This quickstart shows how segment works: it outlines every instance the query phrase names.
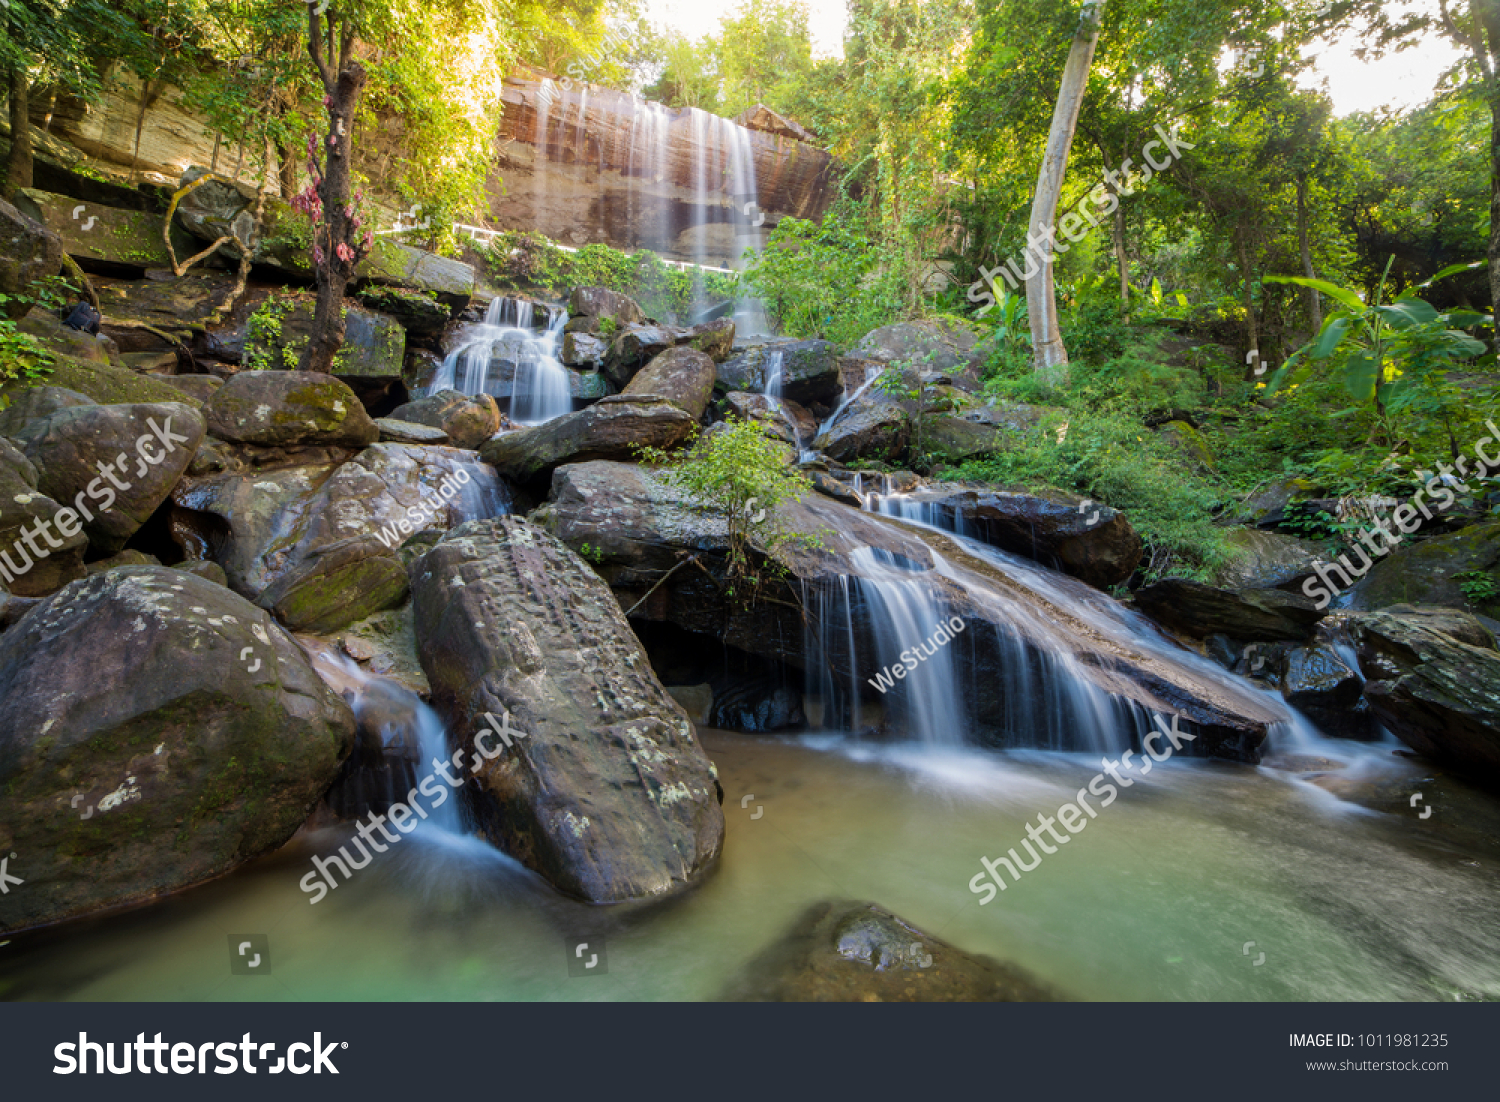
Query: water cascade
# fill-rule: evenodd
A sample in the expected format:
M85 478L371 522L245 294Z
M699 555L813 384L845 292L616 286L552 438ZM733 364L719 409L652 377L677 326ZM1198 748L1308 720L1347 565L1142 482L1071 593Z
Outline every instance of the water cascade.
M1305 749L1311 727L1279 697L1168 641L1148 621L1089 586L963 535L951 511L909 495L862 491L865 510L889 517L921 541L922 562L889 550L863 547L848 554L849 573L803 591L807 610L808 694L825 728L858 733L875 725L867 706L878 701L892 727L928 745L975 743L1063 751L1117 752L1135 746L1171 710L1167 697L1183 692L1263 721L1280 749ZM967 626L934 647L939 627L956 617ZM1141 683L1171 686L1165 698ZM1117 660L1113 670L1099 656Z
M558 360L567 311L540 306L524 298L498 297L490 301L483 322L467 328L434 377L426 393L449 389L472 395L486 393L509 400L509 417L519 424L540 424L573 411L570 371Z

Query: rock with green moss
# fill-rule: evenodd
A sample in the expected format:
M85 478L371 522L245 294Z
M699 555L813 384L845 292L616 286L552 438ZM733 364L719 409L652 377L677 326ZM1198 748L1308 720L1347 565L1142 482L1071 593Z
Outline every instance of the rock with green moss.
M293 630L328 633L400 602L406 594L406 575L397 552L416 532L441 532L476 514L508 510L509 490L493 472L476 461L472 453L455 448L379 443L340 463L313 463L270 469L234 470L183 479L174 493L180 534L192 533L192 543L209 549L235 590L273 612Z
M0 411L0 436L16 437L27 423L43 418L64 409L96 404L92 398L61 387L38 385L18 391L8 406Z
M354 741L355 722L348 705L321 682L294 639L263 612L221 586L166 567L123 567L76 582L34 609L20 625L0 634L0 791L0 850L15 854L8 871L25 879L24 888L0 896L0 933L11 933L153 899L208 881L286 843L333 782Z
M44 378L37 383L69 390L83 395L101 404L130 404L176 402L197 406L197 401L164 381L103 363L89 363L66 357L57 357ZM0 396L14 399L31 384L14 382L0 388Z
M842 389L841 374L836 350L830 342L822 340L784 341L751 347L718 364L716 388L724 392L763 392L773 376L780 376L779 395L804 405L837 399Z
M327 374L295 371L254 371L238 373L217 391L207 407L209 434L233 443L273 446L320 444L360 447L376 442L380 431L352 390L345 383Z
M0 318L15 319L22 317L27 312L29 295L38 281L57 275L62 266L63 248L57 235L34 217L19 210L9 202L0 198L0 294L8 296L8 300L0 303Z
M990 453L1001 447L1005 435L995 426L951 415L927 413L921 429L921 450L955 465Z
M1407 544L1378 560L1372 569L1351 587L1349 607L1356 609L1377 609L1400 603L1470 607L1470 599L1463 589L1464 575L1483 574L1493 579L1495 592L1500 593L1500 522L1473 525L1454 533ZM1493 596L1473 603L1476 610L1493 616L1500 612L1500 600Z
M345 340L334 360L332 375L342 379L394 382L401 379L405 353L405 331L394 318L354 305L345 305ZM278 300L270 300L250 321L244 347L244 363L257 368L281 370L295 368L310 342L314 326L314 308L311 303L299 301L284 309L275 308Z
M117 208L27 188L20 193L31 213L59 235L65 251L91 270L101 269L116 274L127 273L138 274L148 269L168 268L171 262L162 237L163 220L159 214ZM173 243L181 260L198 251L189 235L178 232Z
M106 556L118 553L164 501L192 460L205 431L204 417L195 409L180 402L124 405L87 405L64 409L27 424L17 436L38 473L38 489L75 510L74 523L80 523L94 553Z
M1296 588L1300 581L1312 573L1316 563L1323 557L1316 545L1289 535L1251 528L1237 527L1225 532L1226 563L1215 573L1214 584L1225 589L1252 588Z
M1212 469L1215 464L1215 458L1211 448L1200 431L1186 421L1175 420L1164 423L1156 430L1159 436L1204 468Z
M85 362L124 367L117 346L109 337L94 336L67 326L50 310L35 306L17 325L18 330L30 336L51 353Z
M663 688L610 590L587 563L557 540L518 517L473 521L451 532L412 567L414 623L422 665L431 683L433 705L446 720L477 789L477 819L486 835L566 894L594 903L660 898L700 882L715 866L722 850L725 829L715 770L696 739L689 718ZM487 725L486 714L506 717L515 736L505 746Z
M890 365L915 366L924 371L934 371L958 375L973 374L983 362L985 354L977 348L978 335L966 325L950 319L925 319L920 321L900 322L871 331L851 351L851 355Z

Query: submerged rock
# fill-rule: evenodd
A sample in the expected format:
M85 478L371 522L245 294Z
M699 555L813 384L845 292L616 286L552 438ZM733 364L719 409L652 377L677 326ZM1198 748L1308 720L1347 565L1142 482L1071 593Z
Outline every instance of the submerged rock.
M724 819L716 798L716 775L681 708L662 687L608 588L583 560L541 530L515 517L469 522L450 533L412 567L415 628L421 660L432 686L433 703L459 741L456 759L473 767L479 829L568 895L600 903L664 895L700 880L716 863L723 845ZM510 747L488 728L485 714L509 714Z
M727 1001L816 1002L1059 1002L1060 996L1017 967L983 956L971 955L907 923L889 911L871 902L820 902L809 909L783 937L756 957L721 998Z
M16 854L8 869L27 883L0 897L0 932L12 932L84 915L104 908L150 900L220 875L287 842L331 783L352 746L355 722L346 704L324 686L293 639L263 612L221 586L171 568L123 567L72 584L34 609L0 638L0 791L0 851Z

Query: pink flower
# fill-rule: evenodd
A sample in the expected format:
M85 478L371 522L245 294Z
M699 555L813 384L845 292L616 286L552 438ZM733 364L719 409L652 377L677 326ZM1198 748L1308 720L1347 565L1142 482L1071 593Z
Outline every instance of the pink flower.
M324 261L324 254L321 246L314 245L313 250L313 256L316 265L321 266Z
M330 148L335 148L337 144L337 137L331 134L328 136L327 143Z
M336 252L340 260L346 263L351 263L354 259L354 253L348 244L342 242L337 245Z
M365 232L362 243L363 249L367 252L373 247L373 230L367 229Z

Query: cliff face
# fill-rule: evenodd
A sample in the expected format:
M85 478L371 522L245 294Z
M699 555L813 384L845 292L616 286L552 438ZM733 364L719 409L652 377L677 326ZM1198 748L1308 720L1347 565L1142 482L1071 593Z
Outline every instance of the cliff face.
M677 259L727 267L785 216L819 219L833 199L832 160L800 126L758 105L733 122L692 109L672 109L612 90L594 87L566 90L549 80L518 76L508 80L488 189L488 210L475 217L503 229L536 231L569 246L603 242L624 249L646 248ZM84 161L93 172L129 187L140 180L174 187L188 168L200 165L254 186L261 177L254 150L242 155L185 105L181 90L157 84L146 90L129 74L115 73L98 103L86 104L65 95L33 98L33 134L39 151L62 165ZM363 134L359 152L362 169L376 180L395 151L392 128ZM278 187L273 152L266 186Z
M745 246L787 216L818 219L833 201L832 160L821 148L790 136L801 129L762 107L740 117L755 130L691 109L672 109L615 91L593 87L566 90L550 80L519 78L508 79L490 191L492 221L505 229L533 229L570 246L602 241L620 248L644 248L685 260L730 268Z

